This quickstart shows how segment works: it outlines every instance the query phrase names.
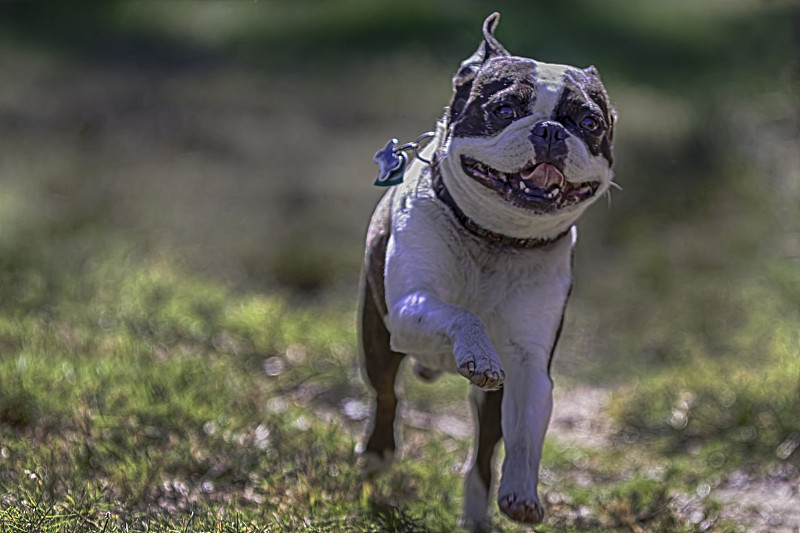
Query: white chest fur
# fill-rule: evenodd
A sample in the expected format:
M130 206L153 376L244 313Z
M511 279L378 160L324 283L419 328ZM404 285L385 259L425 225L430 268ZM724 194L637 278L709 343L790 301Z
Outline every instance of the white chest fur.
M453 356L453 341L445 333L457 317L453 308L461 309L479 318L486 327L489 338L505 368L519 364L521 359L547 367L571 284L571 254L576 232L548 246L534 249L517 249L493 244L468 233L453 216L448 207L438 200L431 189L429 174L415 165L394 197L391 234L388 245L385 278L386 301L389 312L387 322L393 350L413 355L427 367L455 372L457 363ZM426 311L422 318L416 312L414 321L406 320L403 310L412 306Z

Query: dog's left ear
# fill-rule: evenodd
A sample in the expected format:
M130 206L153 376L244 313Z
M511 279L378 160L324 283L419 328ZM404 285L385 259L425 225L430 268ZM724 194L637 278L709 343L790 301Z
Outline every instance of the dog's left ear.
M460 112L466 102L472 82L481 66L489 59L496 56L510 56L509 52L501 45L494 35L500 16L496 11L484 20L483 27L483 40L474 54L462 62L459 70L453 78L453 88L455 93L450 107L451 111L451 116Z
M597 69L594 65L591 65L584 69L583 69L586 74L598 80L599 82L600 78L599 72Z

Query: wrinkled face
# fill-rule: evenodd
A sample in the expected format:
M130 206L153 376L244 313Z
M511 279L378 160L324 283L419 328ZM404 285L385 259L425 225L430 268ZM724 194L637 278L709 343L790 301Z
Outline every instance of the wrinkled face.
M464 62L454 81L455 92L449 109L444 176L447 185L468 203L503 203L505 209L522 216L556 216L563 218L580 212L607 189L612 178L612 133L614 114L596 70L544 63L508 54L493 37L494 21L487 20L484 30L485 40L476 54Z

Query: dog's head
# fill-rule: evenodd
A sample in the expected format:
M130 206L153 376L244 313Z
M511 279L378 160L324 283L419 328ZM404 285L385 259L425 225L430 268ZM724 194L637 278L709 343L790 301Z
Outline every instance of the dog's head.
M608 189L612 179L612 137L615 115L596 69L544 63L510 54L493 36L499 17L496 12L484 21L482 42L476 53L463 62L453 81L454 93L442 125L439 162L443 180L454 200L469 217L489 229L519 237L550 236L569 227L588 206Z

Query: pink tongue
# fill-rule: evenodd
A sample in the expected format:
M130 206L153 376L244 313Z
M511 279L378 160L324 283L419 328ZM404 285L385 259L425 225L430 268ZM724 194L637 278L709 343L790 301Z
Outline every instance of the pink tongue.
M547 190L554 186L560 185L564 179L563 175L554 165L547 163L542 163L535 167L534 171L524 170L519 173L521 179L525 181L528 186L536 187L542 189Z

